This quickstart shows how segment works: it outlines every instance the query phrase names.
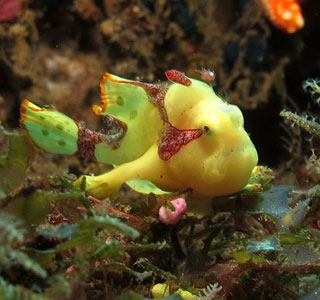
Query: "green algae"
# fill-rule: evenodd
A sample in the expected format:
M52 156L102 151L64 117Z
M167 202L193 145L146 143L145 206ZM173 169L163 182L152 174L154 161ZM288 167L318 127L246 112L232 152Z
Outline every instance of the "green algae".
M29 167L30 162L34 154L34 149L32 145L26 137L18 131L8 131L1 127L0 128L0 143L1 147L0 158L0 200L4 199L17 193L23 186L25 182L25 178L27 174Z

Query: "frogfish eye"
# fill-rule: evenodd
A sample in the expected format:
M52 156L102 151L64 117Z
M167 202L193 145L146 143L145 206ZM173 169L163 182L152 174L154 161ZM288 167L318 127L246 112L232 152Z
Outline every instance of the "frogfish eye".
M210 130L210 128L206 125L202 127L204 128L203 129L204 133L208 133Z
M202 127L203 133L205 136L210 137L214 135L214 133L212 129L207 125L203 125Z

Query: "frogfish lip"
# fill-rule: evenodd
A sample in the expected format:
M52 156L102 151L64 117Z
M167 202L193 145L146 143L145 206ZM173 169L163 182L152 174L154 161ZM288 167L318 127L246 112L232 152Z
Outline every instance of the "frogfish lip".
M226 168L226 176L229 180L239 184L240 189L245 185L246 185L249 179L253 169L257 165L258 157L256 149L250 140L250 144L248 144L244 147L239 146L239 149L230 155L230 157L226 161L224 168Z
M212 193L219 195L225 195L234 193L239 191L247 184L253 169L257 165L258 159L258 155L255 147L247 134L246 136L242 136L241 141L234 144L229 144L217 155L213 155L210 160L210 166L207 166L211 169L210 184Z

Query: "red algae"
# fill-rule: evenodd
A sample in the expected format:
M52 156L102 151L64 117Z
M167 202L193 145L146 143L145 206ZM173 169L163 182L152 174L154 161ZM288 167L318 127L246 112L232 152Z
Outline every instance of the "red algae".
M0 22L5 22L10 21L20 16L23 10L23 8L21 0L0 0Z

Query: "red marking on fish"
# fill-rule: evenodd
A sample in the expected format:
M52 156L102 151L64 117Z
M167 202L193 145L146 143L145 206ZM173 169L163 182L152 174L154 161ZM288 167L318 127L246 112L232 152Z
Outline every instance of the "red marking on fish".
M180 72L176 70L169 70L165 72L165 74L168 79L169 80L175 83L181 84L185 86L189 86L193 83L192 82L187 76Z
M76 123L78 127L78 150L75 155L82 158L86 158L90 160L95 160L95 155L94 153L96 144L102 142L102 138L100 134L92 131L87 128L79 123L77 121Z
M166 161L170 159L174 155L179 152L182 146L186 145L193 140L201 136L203 132L201 129L193 129L181 130L176 128L170 124L169 124L163 134L161 143L159 147L159 154L160 158Z

